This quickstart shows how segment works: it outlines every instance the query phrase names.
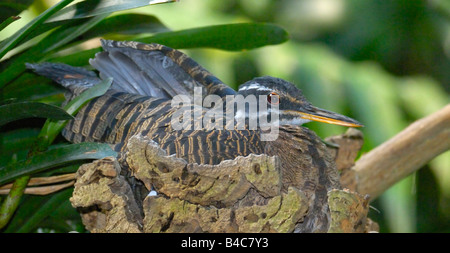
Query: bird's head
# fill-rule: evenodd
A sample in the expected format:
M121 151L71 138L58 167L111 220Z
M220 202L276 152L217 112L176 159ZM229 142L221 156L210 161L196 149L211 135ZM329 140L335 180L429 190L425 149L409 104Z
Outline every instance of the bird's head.
M245 96L254 95L258 97L262 95L266 97L268 105L272 105L277 104L279 109L279 119L280 125L300 125L312 121L317 121L332 124L351 127L360 127L364 125L349 117L313 106L303 95L300 89L299 89L293 84L282 79L267 76L265 77L258 77L241 85L239 88L238 94Z

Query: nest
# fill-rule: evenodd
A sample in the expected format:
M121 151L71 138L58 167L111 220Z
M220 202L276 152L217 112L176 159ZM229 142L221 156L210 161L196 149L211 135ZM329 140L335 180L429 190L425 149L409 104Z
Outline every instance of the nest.
M327 140L338 145L334 147L323 143L314 133L304 128L292 128L281 132L280 141L270 149L275 152L283 151L283 155L275 156L268 154L246 156L224 161L217 165L191 164L180 158L168 154L156 143L143 135L135 135L129 139L121 159L109 157L81 166L77 173L74 192L70 202L79 210L84 224L88 230L95 233L114 232L126 233L179 232L207 232L211 233L230 232L276 232L280 233L299 232L366 232L377 230L377 225L367 218L369 206L369 198L345 188L346 184L351 184L346 176L362 144L362 134L354 129L347 133Z

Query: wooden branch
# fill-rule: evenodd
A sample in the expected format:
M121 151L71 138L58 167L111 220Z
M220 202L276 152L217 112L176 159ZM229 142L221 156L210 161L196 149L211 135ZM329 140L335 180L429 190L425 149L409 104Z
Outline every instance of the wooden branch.
M39 186L41 187L29 187L25 188L24 194L37 195L45 195L50 194L73 185L75 181L74 182L75 177L75 173L65 174L56 176L46 177L41 177L31 178L26 186ZM0 195L8 194L13 184L7 184L0 187ZM70 180L72 181L66 183L60 184L56 184L55 183L64 182ZM51 184L55 184L56 185L49 185ZM43 187L42 185L47 185Z
M436 112L415 122L398 134L360 158L351 169L354 174L354 190L362 194L368 194L374 199L394 184L413 172L419 169L429 161L438 155L450 149L450 104Z
M35 186L39 185L52 184L66 181L70 180L74 180L75 178L76 173L67 173L69 174L64 174L55 176L45 177L35 177L30 179L27 185L28 186ZM11 183L0 186L0 189L9 189L11 188L13 184Z
M47 195L61 190L70 187L74 185L75 181L73 180L71 181L66 183L54 185L35 187L29 187L25 188L24 193L24 194L37 195ZM9 194L10 190L11 189L8 188L4 189L0 189L0 195Z

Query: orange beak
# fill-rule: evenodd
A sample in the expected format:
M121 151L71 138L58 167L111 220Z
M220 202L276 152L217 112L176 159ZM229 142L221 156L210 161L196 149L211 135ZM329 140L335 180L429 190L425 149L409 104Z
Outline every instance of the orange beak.
M298 111L290 110L285 112L299 116L304 119L315 121L343 126L352 127L364 127L361 123L349 117L333 112L312 106L307 109L302 109L302 111Z

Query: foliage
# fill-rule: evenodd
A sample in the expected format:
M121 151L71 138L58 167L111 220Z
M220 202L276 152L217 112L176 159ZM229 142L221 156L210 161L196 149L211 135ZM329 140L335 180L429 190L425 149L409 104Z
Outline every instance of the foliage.
M439 109L449 102L450 66L450 9L445 0L422 1L418 0L375 1L343 0L230 0L226 1L198 0L183 0L177 3L146 6L150 1L121 1L111 0L79 1L67 7L72 1L63 0L51 7L44 1L21 0L0 2L0 87L1 91L0 110L1 129L0 178L1 183L30 177L55 175L72 172L86 160L111 154L104 145L88 147L98 151L97 157L82 157L86 150L75 144L68 144L58 134L67 119L86 101L102 93L97 91L66 113L69 108L59 108L63 100L62 89L51 81L25 70L25 62L61 62L77 66L87 66L89 58L100 51L98 38L155 42L176 48L189 49L189 54L202 65L227 83L234 87L256 76L269 75L280 77L298 84L310 101L317 106L351 116L365 124L364 132L365 138L364 153L387 140L410 123ZM449 182L450 153L446 152L432 161L423 169L396 185L373 203L375 207L370 216L381 224L382 231L403 232L425 232L448 231L450 226L450 191ZM71 188L46 196L19 196L20 204L11 221L3 228L3 232L32 232L38 230L64 232L73 230L84 231L76 210L70 207ZM323 137L343 133L343 127L314 123L306 125ZM11 199L4 197L1 204L10 203ZM21 19L11 18L18 15Z

